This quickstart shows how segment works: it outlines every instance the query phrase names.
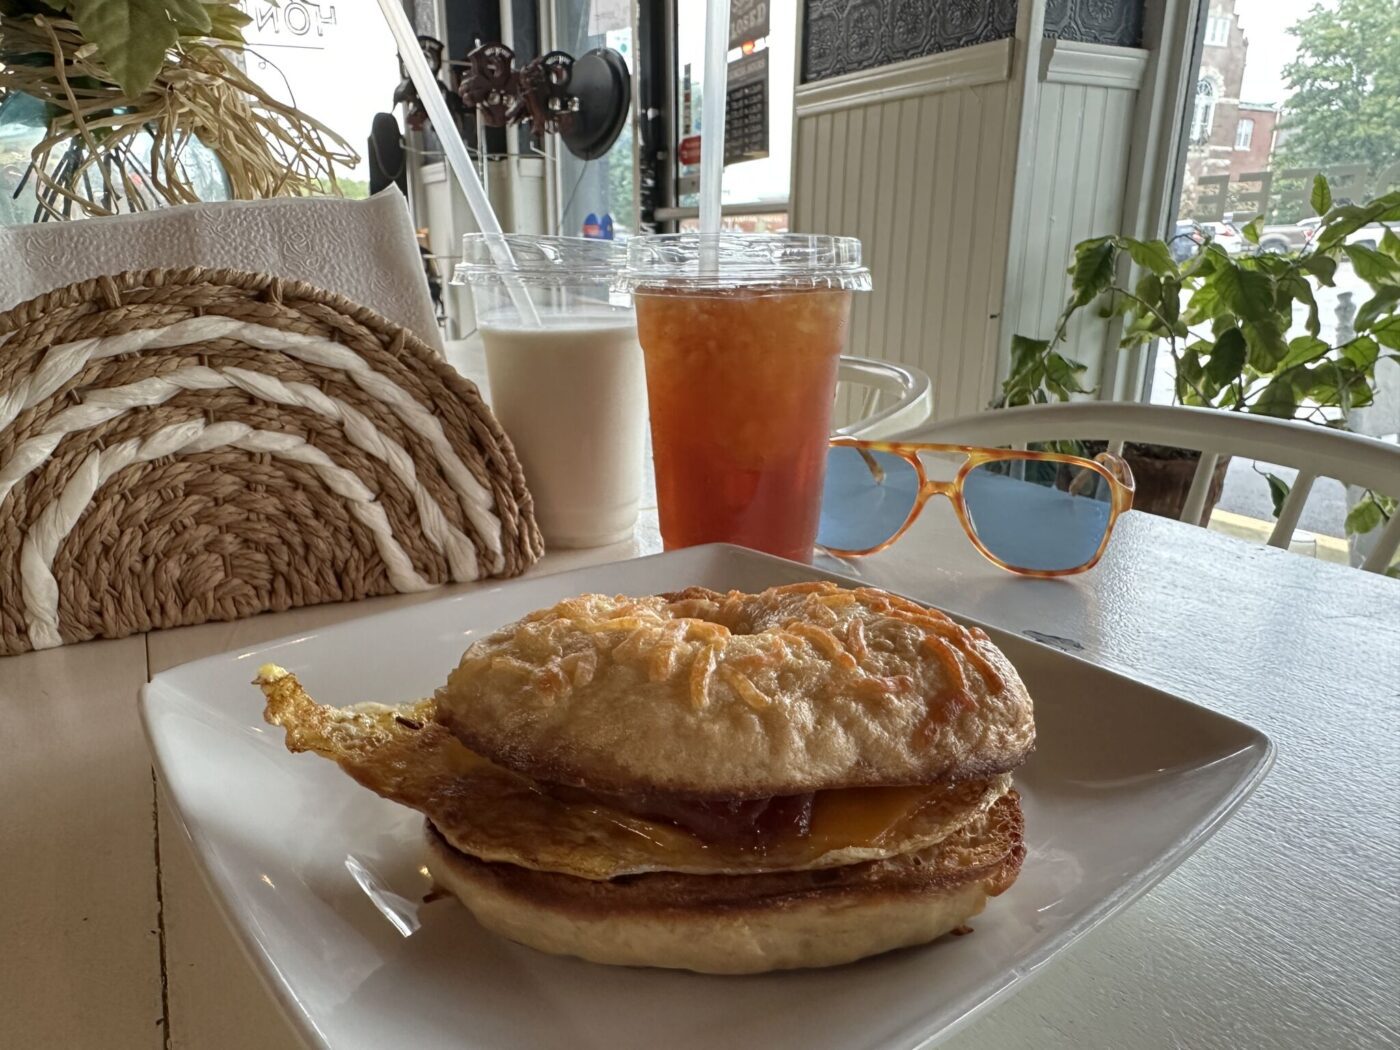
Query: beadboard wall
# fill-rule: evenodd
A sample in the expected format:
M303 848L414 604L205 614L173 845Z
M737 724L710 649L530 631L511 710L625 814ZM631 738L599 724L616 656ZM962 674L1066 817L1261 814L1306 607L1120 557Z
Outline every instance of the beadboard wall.
M802 86L797 89L792 228L856 236L863 240L876 290L856 298L849 352L915 365L934 377L936 415L942 417L983 408L995 378L997 315L1001 311L1006 240L1012 188L1014 129L1008 126L1012 43L1009 38Z
M791 228L861 237L874 277L876 291L856 299L849 352L914 365L929 373L934 383L934 416L940 419L982 410L995 396L1012 334L1048 335L1067 293L1066 265L1077 240L1120 230L1137 96L1148 57L1145 50L1043 38L1036 32L1021 68L1041 82L1026 93L1013 58L1023 39L1004 39L797 87ZM1085 385L1096 386L1107 337L1106 326L1088 318L1075 328L1072 352L1092 366Z
M1008 346L1012 334L1048 338L1070 292L1067 271L1073 246L1083 239L1121 231L1135 106L1147 60L1146 52L1136 49L1056 40L1047 41L1029 151L1018 167L1028 175L1023 190L1030 195L1022 227L1014 231L1008 263L1003 343ZM1109 330L1089 311L1073 320L1068 339L1074 356L1089 366L1085 386L1098 386Z

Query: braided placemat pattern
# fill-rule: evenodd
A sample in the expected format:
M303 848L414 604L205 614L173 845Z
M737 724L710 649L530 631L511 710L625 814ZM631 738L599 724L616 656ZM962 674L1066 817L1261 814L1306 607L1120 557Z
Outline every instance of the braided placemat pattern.
M476 389L406 330L332 292L262 274L192 268L130 272L88 280L39 296L0 315L0 655L332 601L429 588L450 581L517 575L539 558L543 548L520 467L508 440Z

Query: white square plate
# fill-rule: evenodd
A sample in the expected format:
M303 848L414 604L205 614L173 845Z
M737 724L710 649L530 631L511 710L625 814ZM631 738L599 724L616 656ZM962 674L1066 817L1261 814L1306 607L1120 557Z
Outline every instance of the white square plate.
M975 934L827 970L731 978L599 966L535 952L488 934L454 900L419 905L429 883L420 868L421 817L360 788L327 760L285 752L282 731L261 722L262 697L250 683L259 664L271 660L294 669L315 698L336 704L421 697L439 685L471 639L532 610L581 592L645 594L696 585L749 590L831 574L732 547L712 546L501 584L184 665L158 675L142 692L142 716L162 780L212 888L241 942L305 1039L329 1050L530 1047L534 1048L927 1047L1016 986L1085 932L1127 905L1184 860L1256 787L1272 762L1271 742L1247 725L1038 644L982 625L1018 668L1036 702L1039 747L1016 778L1024 801L1028 853L1019 881L974 921Z

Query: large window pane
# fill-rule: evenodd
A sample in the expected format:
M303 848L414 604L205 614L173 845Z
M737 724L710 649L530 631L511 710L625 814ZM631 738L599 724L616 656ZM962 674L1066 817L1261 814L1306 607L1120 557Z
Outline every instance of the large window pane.
M316 3L299 0L241 0L240 5L254 21L244 30L249 46L244 59L248 75L273 96L300 108L343 137L361 158L358 167L337 169L337 178L343 180L342 191L349 196L366 196L369 183L367 144L374 113L394 111L392 95L399 82L398 52L377 4Z
M767 105L768 157L727 164L722 181L722 201L727 205L780 204L785 207L790 191L790 170L796 43L796 0L770 0L768 35L744 42L730 53L731 64L746 56L767 55ZM678 163L685 158L682 141L702 133L702 114L704 94L704 43L705 3L701 0L676 0L676 74L677 202L682 207L698 206L699 163ZM773 229L773 223L765 223L764 228Z
M1191 257L1208 237L1229 252L1306 253L1318 222L1308 201L1315 173L1327 175L1335 204L1358 203L1400 187L1400 123L1395 106L1400 94L1400 7L1392 0L1211 0L1201 30L1200 62L1185 119L1187 144L1172 249L1179 261ZM1378 394L1375 407L1348 412L1303 401L1297 415L1382 437L1400 432L1400 369L1384 361L1377 369ZM1270 525L1273 513L1269 489L1259 472L1290 473L1259 464L1235 462L1212 526L1249 530L1248 520ZM1347 259L1337 269L1334 288L1312 281L1323 339L1334 347L1350 338L1357 307L1372 297L1372 290ZM1319 483L1302 522L1314 554L1347 560L1344 518L1357 493L1346 493L1338 483ZM1175 401L1176 377L1170 354L1159 352L1150 389L1153 402ZM1385 230L1375 225L1352 234L1348 242L1376 247ZM1258 246L1251 245L1240 231L1258 213L1265 217ZM1297 304L1288 340L1304 335L1307 309Z
M557 138L551 148L559 150L559 234L575 236L583 234L586 220L592 214L598 221L610 216L615 233L634 233L637 221L633 116L629 114L624 130L606 155L587 162L572 155ZM633 9L630 0L555 0L555 46L577 58L595 48L610 48L622 54L630 70L635 69Z

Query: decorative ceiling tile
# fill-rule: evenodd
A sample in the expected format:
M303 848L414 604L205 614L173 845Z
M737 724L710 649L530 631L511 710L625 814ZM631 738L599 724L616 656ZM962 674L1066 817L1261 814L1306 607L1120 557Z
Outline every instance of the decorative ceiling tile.
M1045 36L1084 42L1136 47L1141 44L1144 0L1047 0L1045 18Z
M809 82L1004 38L1014 34L1017 0L816 0L805 0L805 37L803 43L803 81Z

